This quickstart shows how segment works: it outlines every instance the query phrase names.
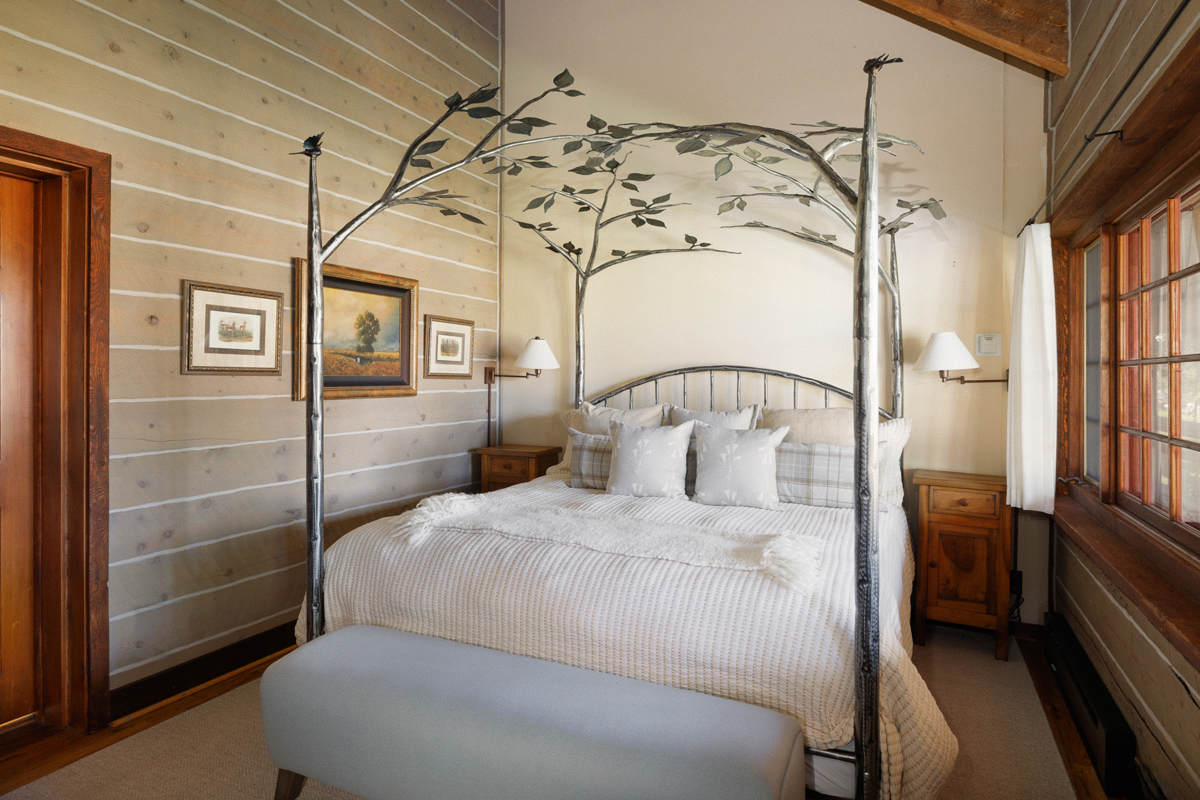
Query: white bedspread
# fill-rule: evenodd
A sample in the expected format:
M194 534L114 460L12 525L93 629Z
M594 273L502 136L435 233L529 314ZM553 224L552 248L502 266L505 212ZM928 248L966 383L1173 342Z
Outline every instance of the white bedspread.
M560 479L549 477L473 499L435 499L423 509L370 523L343 537L326 553L326 630L357 624L386 626L686 688L776 709L800 721L810 746L835 747L852 740L854 708L853 511L785 504L780 511L706 506L683 500L612 496L566 486ZM907 623L913 564L906 521L901 509L883 503L880 515L881 740L884 754L885 795L894 798L933 798L954 763L958 744L909 657L912 645ZM698 538L727 538L732 548L711 542L696 547L638 543L658 526L665 541L678 540L686 527L703 529ZM619 534L593 534L584 518L616 516L632 519ZM777 556L757 559L754 549L769 551L781 541L794 570L780 580ZM565 527L559 534L537 521L560 518Z

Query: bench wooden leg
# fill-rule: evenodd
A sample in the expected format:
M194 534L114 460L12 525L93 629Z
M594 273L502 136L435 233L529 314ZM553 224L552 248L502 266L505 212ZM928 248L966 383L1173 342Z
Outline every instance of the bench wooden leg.
M283 769L279 769L274 800L296 800L300 794L306 779L305 776Z

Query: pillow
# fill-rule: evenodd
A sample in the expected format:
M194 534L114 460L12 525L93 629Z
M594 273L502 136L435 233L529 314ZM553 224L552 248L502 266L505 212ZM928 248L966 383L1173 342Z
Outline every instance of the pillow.
M774 428L786 426L791 430L784 441L800 443L815 443L842 446L854 446L854 424L852 408L786 409L765 408L758 423L758 428Z
M651 428L641 427L614 422L609 425L612 442L611 466L606 488L608 493L617 495L686 498L684 486L687 448L694 423L690 421L680 426Z
M854 504L854 448L823 444L791 443L784 441L776 451L776 480L780 502L839 508L852 508Z
M710 505L746 506L775 509L779 503L776 481L776 449L788 434L788 428L784 427L770 430L732 430L700 425L697 434L697 467L694 500L699 503Z
M583 433L597 435L608 435L610 423L615 421L631 425L646 427L659 427L662 423L665 404L638 409L619 409L596 406L584 401L579 408L566 411L560 417L566 427ZM571 444L569 438L563 459L564 463L570 464L573 456Z
M572 455L569 465L569 476L568 485L575 488L605 489L609 477L613 445L611 437L607 436L586 434L570 428L568 432Z
M764 409L758 426L762 428L787 424L792 430L784 441L795 443L825 444L854 447L853 408L838 408L833 409ZM911 419L901 418L879 422L877 444L878 488L879 500L899 505L903 503L903 480L899 459L911 433Z
M672 405L667 405L667 416L671 425L679 425L689 420L694 420L715 427L721 428L745 430L753 428L758 417L759 409L758 405L754 405L735 411L725 412L692 410Z
M877 446L880 471L878 479L880 500L898 505L903 505L904 489L901 462L902 453L911 433L911 420L907 418L899 418L880 422Z

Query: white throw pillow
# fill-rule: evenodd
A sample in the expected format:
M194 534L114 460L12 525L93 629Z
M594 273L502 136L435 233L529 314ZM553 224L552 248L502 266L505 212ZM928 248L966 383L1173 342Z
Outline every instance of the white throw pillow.
M899 505L903 504L904 492L903 477L901 467L901 457L911 433L911 420L906 417L880 422L878 435L879 491L880 500Z
M611 437L604 435L591 435L569 428L568 433L572 449L572 457L569 463L569 475L568 484L572 487L605 490L610 473L613 445Z
M573 429L582 433L608 436L610 423L615 422L644 427L657 427L663 424L665 404L635 409L619 409L593 405L585 401L579 408L565 411L560 418L568 430ZM563 460L565 464L571 464L573 456L571 443L569 437Z
M779 505L776 477L776 449L788 434L787 426L771 430L732 430L698 425L697 436L697 469L694 500L702 504L715 505L747 506L774 509Z
M694 410L672 405L667 405L667 416L670 425L680 425L687 421L692 420L720 428L747 430L753 428L758 417L760 407L756 404L739 410L726 412Z
M684 483L686 468L686 455L694 421L679 426L651 428L634 426L613 422L609 429L613 444L611 466L606 489L609 494L639 496L686 498Z

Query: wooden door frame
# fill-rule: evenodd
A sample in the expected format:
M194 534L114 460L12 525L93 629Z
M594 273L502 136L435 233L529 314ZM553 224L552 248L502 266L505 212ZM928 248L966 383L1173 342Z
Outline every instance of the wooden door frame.
M0 126L0 171L38 180L39 365L37 515L39 532L37 582L39 703L44 723L91 732L109 724L108 526L109 350L109 258L111 157L107 154Z

